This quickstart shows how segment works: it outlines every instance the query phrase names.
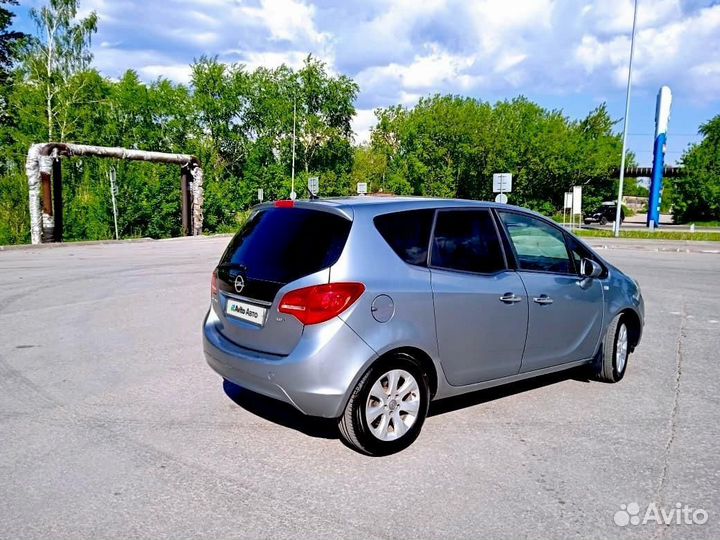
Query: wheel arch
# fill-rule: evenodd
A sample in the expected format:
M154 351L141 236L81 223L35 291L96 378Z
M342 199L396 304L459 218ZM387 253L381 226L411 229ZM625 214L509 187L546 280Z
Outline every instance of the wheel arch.
M639 343L642 332L642 324L639 316L632 308L626 308L618 313L626 324L628 329L630 350L632 352Z
M427 375L431 399L436 395L438 387L438 374L435 364L429 354L419 348L410 346L402 346L384 352L371 366L376 364L392 356L399 355L403 355L408 356L418 364L423 372Z

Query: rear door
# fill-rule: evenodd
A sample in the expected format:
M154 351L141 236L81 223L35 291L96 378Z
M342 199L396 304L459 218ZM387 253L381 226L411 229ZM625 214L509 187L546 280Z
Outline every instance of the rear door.
M566 244L566 235L562 230L543 220L527 214L505 211L498 211L512 245L518 268L518 272L524 283L529 299L529 322L527 340L522 362L522 373L584 359L590 358L594 352L601 332L603 312L603 293L601 280L584 280L579 277L576 265Z
M226 338L243 347L272 354L285 355L291 353L301 336L304 326L294 317L279 316L276 310L282 288L291 283L293 288L329 283L329 269L338 259L344 247L352 222L345 216L325 210L294 206L296 207L264 207L256 212L230 242L217 268L218 300L213 306L220 320L220 331Z
M517 374L520 369L528 321L528 305L524 287L516 272L508 270L493 216L488 209L438 210L432 239L430 266L439 354L446 377L453 386L465 385Z

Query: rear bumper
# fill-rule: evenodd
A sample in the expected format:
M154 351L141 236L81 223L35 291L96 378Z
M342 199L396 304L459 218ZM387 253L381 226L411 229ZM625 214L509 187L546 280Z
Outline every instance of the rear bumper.
M341 416L346 401L357 381L377 355L362 339L341 320L337 318L322 324L305 327L302 338L289 356L279 356L266 354L241 347L226 338L218 331L216 314L210 309L203 324L203 340L205 357L209 365L224 378L235 384L261 394L290 404L306 415L334 418Z

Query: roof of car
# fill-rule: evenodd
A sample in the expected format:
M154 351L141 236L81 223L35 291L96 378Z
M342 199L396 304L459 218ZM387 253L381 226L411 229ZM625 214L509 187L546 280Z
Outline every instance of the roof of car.
M424 197L398 196L384 196L369 195L363 196L328 198L318 199L310 201L301 201L306 203L331 206L345 208L354 208L375 206L380 207L384 210L397 209L430 208L468 206L498 207L502 207L506 208L511 205L502 204L486 201Z
M366 195L362 196L312 199L299 199L293 202L295 207L309 209L314 208L342 215L350 219L359 213L375 215L419 209L458 208L490 208L518 210L548 220L548 218L529 209L507 204L475 200L423 197ZM258 205L254 208L265 208L278 205L278 201L270 201Z

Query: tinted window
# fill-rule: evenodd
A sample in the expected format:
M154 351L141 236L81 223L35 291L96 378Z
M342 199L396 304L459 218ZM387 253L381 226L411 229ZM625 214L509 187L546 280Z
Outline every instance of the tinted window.
M230 265L243 268L247 277L251 279L286 283L328 267L335 263L343 250L351 225L350 221L340 216L326 212L302 208L271 208L260 211L251 218L232 240L223 256L221 265Z
M506 268L498 236L492 217L487 210L469 211L462 211L442 211L438 213L433 240L432 259L432 266L456 270L483 273L492 273Z
M432 222L434 215L434 210L416 210L382 215L375 217L374 222L376 227L385 240L395 252L400 257L408 264L425 266L427 262L427 253Z
M566 247L563 232L539 219L530 216L512 213L500 212L501 218L505 225L516 253L518 264L521 269L562 273L573 273L573 268Z

